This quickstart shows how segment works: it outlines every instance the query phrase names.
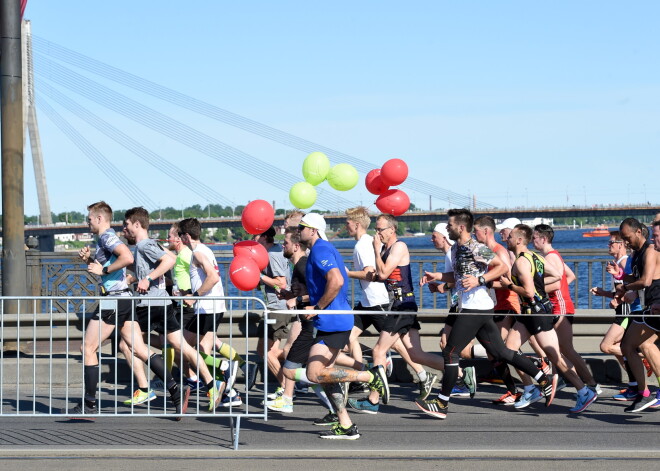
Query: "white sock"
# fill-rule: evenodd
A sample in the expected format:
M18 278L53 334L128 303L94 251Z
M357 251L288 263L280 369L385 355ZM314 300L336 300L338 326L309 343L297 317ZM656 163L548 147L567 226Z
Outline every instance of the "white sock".
M424 382L427 378L427 373L424 369L419 372L417 372L417 375L420 381Z

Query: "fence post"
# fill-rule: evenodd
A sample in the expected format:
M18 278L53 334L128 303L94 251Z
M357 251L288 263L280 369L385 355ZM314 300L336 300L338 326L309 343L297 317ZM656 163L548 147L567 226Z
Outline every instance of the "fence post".
M42 283L41 260L41 250L31 248L31 249L26 252L27 278L26 282L28 290L28 296L40 296L41 294Z

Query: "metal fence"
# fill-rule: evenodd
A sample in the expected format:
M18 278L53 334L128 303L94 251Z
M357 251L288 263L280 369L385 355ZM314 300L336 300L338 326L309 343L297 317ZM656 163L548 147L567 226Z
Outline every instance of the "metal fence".
M135 356L135 337L142 333L136 322L125 324L133 346L128 355L119 353L118 343L121 337L115 330L97 352L99 366L97 411L92 415L73 411L74 403L82 403L85 393L84 369L85 355L81 340L88 334L88 322L100 305L104 310L111 309L112 297L91 296L77 297L0 297L0 306L4 315L0 316L0 408L0 416L62 416L77 420L116 416L178 417L168 400L165 384L156 385L153 378L148 387L156 393L156 398L137 406L129 401L138 387L131 371L138 361ZM220 340L238 353L247 365L261 365L262 371L267 372L266 358L251 354L258 340L254 313L259 312L265 324L270 323L268 309L261 299L253 297L204 297L205 301L226 301L226 310L217 330ZM190 406L184 417L217 417L229 419L232 443L237 449L242 418L258 418L267 420L266 398L268 375L263 373L264 392L250 392L247 387L247 373L238 374L235 383L242 405L221 406L209 412L205 410L207 403L206 395L198 390L190 395ZM152 325L152 304L161 301L170 302L181 298L140 297L149 304L145 331L151 331L157 322L155 315ZM154 335L144 335L145 342L152 353L172 351ZM164 333L176 336L169 338L181 343L182 331L169 327L165 320ZM227 379L221 367L208 369L219 382ZM218 366L223 362L214 347L208 362ZM183 368L172 375L182 389L184 385ZM184 365L182 349L170 359L180 365ZM183 325L182 308L174 309L176 319ZM135 302L138 298L129 297L134 300L130 319L136 319ZM11 342L21 347L11 351ZM195 367L200 378L200 364ZM146 364L148 373L151 356ZM10 314L10 309L21 314ZM101 323L97 323L99 330L101 336ZM117 310L115 301L115 324Z

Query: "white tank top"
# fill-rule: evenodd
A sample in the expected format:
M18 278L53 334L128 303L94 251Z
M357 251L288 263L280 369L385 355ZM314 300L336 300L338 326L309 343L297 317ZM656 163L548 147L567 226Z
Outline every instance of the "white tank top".
M191 289L193 293L201 287L206 277L203 267L195 265L195 253L199 253L206 257L220 277L218 264L212 250L200 242L192 252L190 264L190 275ZM225 300L198 300L194 307L197 314L218 313L225 312ZM205 296L211 297L224 296L224 291L221 278Z

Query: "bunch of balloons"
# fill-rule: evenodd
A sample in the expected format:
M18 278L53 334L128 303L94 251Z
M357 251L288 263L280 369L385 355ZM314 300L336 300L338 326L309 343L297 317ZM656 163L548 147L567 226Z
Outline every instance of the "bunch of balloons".
M268 266L269 258L266 249L256 241L242 241L234 244L233 251L234 257L229 268L230 281L241 291L250 291L256 288L260 279L260 272ZM263 200L254 200L244 208L241 218L242 225L246 232L255 235L265 233L274 223L274 209L269 203Z
M402 184L408 176L408 166L402 159L390 159L379 169L370 170L365 179L365 185L368 191L373 194L378 196L376 203L377 208L384 213L392 214L394 216L399 216L405 213L408 209L410 205L410 200L408 196L404 191L397 189L390 189L390 187Z
M299 182L292 186L289 193L289 199L294 206L301 209L305 209L311 207L316 201L317 195L316 186L327 180L328 184L334 189L340 191L347 191L353 188L357 185L359 178L357 170L350 164L342 163L332 166L327 156L321 152L312 152L305 159L303 163L302 171L305 181Z

